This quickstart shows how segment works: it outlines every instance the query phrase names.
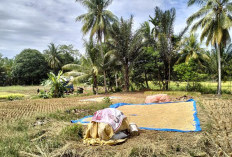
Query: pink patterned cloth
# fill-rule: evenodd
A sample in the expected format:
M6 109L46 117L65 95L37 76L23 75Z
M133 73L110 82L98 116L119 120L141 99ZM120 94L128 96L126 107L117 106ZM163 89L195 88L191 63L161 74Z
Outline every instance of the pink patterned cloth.
M107 109L100 110L94 113L94 116L92 117L92 121L101 123L105 123L109 124L113 129L115 133L120 127L124 118L125 118L125 115L120 111L116 109L112 108L105 108Z
M147 96L145 100L145 103L157 103L166 102L170 102L171 101L170 97L166 94L159 94L157 95Z

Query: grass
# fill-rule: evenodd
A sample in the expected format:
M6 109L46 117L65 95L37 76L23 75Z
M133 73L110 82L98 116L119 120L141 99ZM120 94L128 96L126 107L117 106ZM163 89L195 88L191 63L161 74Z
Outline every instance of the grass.
M139 136L129 138L125 143L111 147L109 146L100 146L92 147L83 145L81 139L86 126L71 124L70 120L81 118L88 115L92 115L96 111L108 107L112 102L106 97L104 102L97 103L89 102L90 103L79 102L80 99L88 99L96 96L84 97L72 97L57 99L47 99L25 100L0 102L0 116L1 120L0 135L0 157L27 156L115 156L148 156L146 157L155 156L161 157L168 156L172 157L181 156L231 156L232 148L231 138L232 136L232 124L231 95L224 95L220 98L213 95L203 95L199 93L192 92L176 91L163 92L175 97L186 95L192 96L197 101L198 107L198 113L203 131L196 133L161 132L159 131L148 131L142 130ZM131 103L143 103L146 95L163 93L159 91L153 91L151 92L118 93L111 95L121 97L120 102ZM23 91L31 91L31 86L30 88ZM16 91L10 91L13 93L21 93ZM120 100L112 100L114 103Z
M177 91L184 91L186 90L187 82L177 82L171 81L170 84L170 90ZM217 86L217 82L205 81L207 82L197 82L201 84L204 89L208 90L212 93L213 91L216 95ZM222 91L224 91L226 93L232 93L232 81L225 81L227 82L222 82ZM153 90L160 90L159 86L157 85L155 85L151 82L149 82L149 87ZM190 84L192 84L191 81Z
M17 100L22 99L26 96L24 94L16 93L1 92L0 93L0 100Z
M198 96L199 96L202 94L198 92L192 92L178 91L147 91L143 93L146 95L150 95L161 94L166 94L174 96L175 96L183 95L181 96L185 95Z
M99 103L94 103L84 106L79 106L68 109L64 111L58 111L53 113L45 114L41 114L34 116L30 119L29 117L12 121L3 121L1 125L0 132L0 157L11 156L25 156L32 155L52 156L56 154L57 150L61 148L69 142L74 141L76 142L81 140L83 137L83 126L69 123L66 122L71 122L69 121L78 117L86 116L95 112L100 109L106 108L111 104L103 102ZM42 125L33 125L35 122L47 121ZM78 115L72 112L74 109L81 111Z
M81 125L75 124L71 126L68 126L61 131L61 135L64 139L69 140L78 141L82 139L83 137L83 126Z

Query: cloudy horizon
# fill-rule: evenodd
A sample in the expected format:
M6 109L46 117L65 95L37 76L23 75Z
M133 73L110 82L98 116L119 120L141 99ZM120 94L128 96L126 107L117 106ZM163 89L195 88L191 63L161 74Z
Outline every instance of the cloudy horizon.
M82 23L75 21L75 18L87 11L82 5L72 0L71 1L65 0L42 0L37 3L39 1L33 0L16 0L12 1L4 0L0 0L0 48L0 52L5 57L12 58L21 52L22 50L27 48L36 49L42 52L47 48L48 44L53 42L57 45L66 44L71 44L82 53L84 52L83 43L83 38L88 39L88 37L83 35L81 31ZM128 18L132 15L134 16L134 28L137 29L140 25L140 24L149 19L149 15L154 16L154 8L157 6L163 9L169 9L173 7L176 8L176 18L174 28L176 33L180 32L186 25L186 19L197 10L197 6L187 7L187 0L146 0L146 4L143 0L133 0L133 2L126 0L114 0L112 4L107 8L119 17Z

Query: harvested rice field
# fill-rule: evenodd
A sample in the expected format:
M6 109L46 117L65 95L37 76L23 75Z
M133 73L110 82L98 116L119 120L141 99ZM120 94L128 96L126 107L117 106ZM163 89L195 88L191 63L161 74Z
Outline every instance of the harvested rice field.
M86 146L82 143L83 131L86 127L75 124L71 124L69 120L81 118L85 116L93 114L97 110L108 107L112 103L119 103L117 102L139 104L144 102L146 96L146 92L136 92L132 93L118 93L106 95L75 97L56 99L17 100L13 101L0 102L0 118L1 122L0 133L0 156L31 156L35 157L44 156L60 156L64 157L73 156L132 156L169 156L174 157L178 156L182 157L189 156L201 157L206 156L223 156L228 157L232 156L232 107L231 109L232 99L231 95L225 98L218 98L212 95L189 95L185 98L182 92L170 93L172 100L183 100L192 97L197 101L197 108L202 130L201 132L191 132L187 133L173 132L156 131L140 130L140 135L128 138L126 142L122 144L114 146ZM113 99L109 102L79 101L81 100L92 99L102 97L108 97L110 96L118 97L118 99Z

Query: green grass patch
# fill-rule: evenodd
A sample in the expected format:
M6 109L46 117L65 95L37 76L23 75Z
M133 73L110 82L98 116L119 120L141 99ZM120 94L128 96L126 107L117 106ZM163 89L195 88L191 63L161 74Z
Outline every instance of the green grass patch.
M65 139L65 140L69 140L78 141L82 139L83 137L83 129L82 125L74 124L69 126L68 126L63 129L61 133L61 137Z
M89 115L93 115L96 111L109 107L111 104L111 102L107 102L103 101L104 102L97 103L93 103L89 105L83 106L81 106L73 107L64 111L59 111L52 113L49 114L48 117L56 120L63 121L67 121L74 120L78 118L82 118Z
M204 82L196 82L199 83L201 85L201 89L200 90L196 89L197 91L202 93L203 94L217 94L217 82L213 81L206 81ZM169 86L171 91L186 91L187 82L185 82L171 81ZM222 83L222 93L227 94L231 94L232 92L232 81L225 81L223 82ZM155 90L161 90L158 84L158 82L152 83L154 82L149 82L149 85L150 89ZM192 87L193 83L193 82L189 82L189 83Z
M16 93L1 92L0 93L0 100L4 99L7 100L20 100L24 98L26 96L24 94Z

